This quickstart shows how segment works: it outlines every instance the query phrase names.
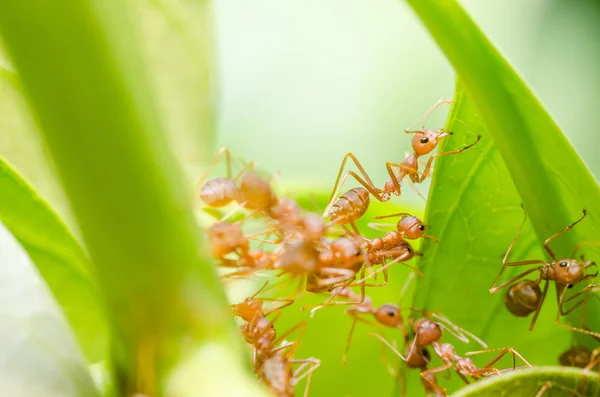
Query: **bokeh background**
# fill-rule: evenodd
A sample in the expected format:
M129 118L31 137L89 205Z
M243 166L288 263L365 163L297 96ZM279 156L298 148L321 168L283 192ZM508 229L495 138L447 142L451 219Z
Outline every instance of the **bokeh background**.
M455 77L452 69L409 7L396 0L287 0L214 1L210 10L200 1L154 0L129 0L141 50L148 63L148 74L174 149L192 184L201 173L202 165L219 146L227 145L238 158L257 161L261 169L270 172L281 171L278 181L285 191L328 194L345 152L355 153L376 182L386 180L384 162L402 160L410 142L402 131L441 97L451 98ZM462 4L501 52L511 61L550 111L595 175L600 176L599 137L600 113L600 2L593 0L507 0L500 2L464 0ZM311 395L357 396L390 394L395 382L381 362L378 343L366 337L368 329L358 329L349 364L344 368L339 363L350 322L341 311L316 315L307 332L301 354L322 357L324 365L315 376ZM36 122L31 116L8 58L0 54L0 154L12 162L73 226L68 206L36 132ZM410 192L399 202L419 212L425 204ZM397 299L398 290L376 291L377 303ZM211 18L212 39L208 40L203 25L195 22L199 14ZM432 128L441 128L446 110L439 109L429 124ZM201 128L207 121L214 127L208 137ZM298 318L282 319L282 327L293 324Z

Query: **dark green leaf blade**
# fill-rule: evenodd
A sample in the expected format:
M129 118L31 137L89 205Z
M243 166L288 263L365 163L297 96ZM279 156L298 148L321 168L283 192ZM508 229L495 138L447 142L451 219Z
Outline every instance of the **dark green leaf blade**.
M91 265L85 252L64 224L46 202L30 187L26 181L0 157L0 220L18 240L31 258L61 307L77 338L79 345L85 353L89 362L94 362L106 359L108 351L108 329L96 283L90 272Z

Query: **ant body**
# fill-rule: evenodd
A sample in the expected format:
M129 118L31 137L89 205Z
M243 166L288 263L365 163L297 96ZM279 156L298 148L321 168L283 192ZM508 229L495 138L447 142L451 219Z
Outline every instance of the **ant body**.
M253 366L258 377L277 397L294 397L294 386L307 376L308 378L304 396L308 395L312 374L320 365L320 360L312 358L306 359L292 359L299 342L287 342L283 339L297 329L305 327L305 322L300 323L277 338L274 324L279 317L281 309L292 304L294 300L257 298L256 296L266 287L267 282L251 297L246 299L240 304L232 305L233 314L243 319L246 323L242 325L240 329L246 341L254 347L253 359ZM284 302L283 304L268 311L264 310L263 303L268 300ZM265 317L274 312L278 312L276 316L271 322ZM301 364L296 370L291 369L294 364Z
M585 274L586 269L597 265L592 261L585 261L582 256L581 260L567 258L558 258L549 246L550 242L570 230L585 218L587 212L583 209L583 215L577 220L545 240L543 244L544 248L551 258L551 262L541 259L528 260L509 262L508 257L522 231L523 226L527 217L527 213L524 208L524 219L515 237L509 247L503 259L502 268L489 290L492 294L534 272L540 272L536 281L524 280L514 284L509 289L505 298L505 304L510 312L518 316L526 316L533 312L535 312L529 327L530 331L534 326L547 293L550 281L555 281L558 306L558 310L555 322L558 326L574 331L600 337L600 333L593 332L585 329L577 328L559 323L559 315L565 316L584 302L583 298L566 311L564 308L564 304L597 287L597 284L590 284L571 296L565 297L567 289L585 280L592 279L597 276L597 272L590 274ZM541 265L525 271L499 285L496 285L506 267L531 265L534 264ZM587 243L581 243L576 246L572 256L574 258L582 245L591 245ZM543 291L539 288L540 281L545 281Z
M435 158L452 154L457 154L473 146L480 140L481 136L477 137L476 141L457 150L433 154L426 163L423 173L419 175L419 157L431 153L438 145L441 140L453 133L440 130L427 130L424 126L431 113L440 105L453 102L446 100L440 100L421 117L424 121L422 129L416 130L405 129L406 133L414 134L411 143L414 152L408 155L400 164L387 161L386 166L390 178L385 184L383 189L377 188L353 153L348 153L344 156L334 187L324 214L329 215L332 220L337 219L341 222L346 220L350 223L362 216L369 204L369 193L380 202L386 202L391 198L392 194L397 196L401 195L401 183L407 175L413 183L421 183L430 175L432 163ZM350 175L361 184L363 188L355 188L344 194L337 201L333 202L339 190ZM347 159L352 160L358 169L361 176L352 171L348 171L342 176ZM346 217L339 215L347 213Z

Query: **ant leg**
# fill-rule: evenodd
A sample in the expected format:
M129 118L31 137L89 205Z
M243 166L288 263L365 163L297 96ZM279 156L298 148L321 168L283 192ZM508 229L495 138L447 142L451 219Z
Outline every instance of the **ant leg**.
M329 199L325 210L324 215L328 213L329 209L333 202L334 198L339 192L339 190L345 181L346 177L342 178L343 171L346 163L349 157L354 163L359 171L366 181L360 183L374 188L375 187L372 181L361 164L353 153L349 152L344 157L340 167L332 193ZM362 179L358 178L356 179L362 182ZM345 174L348 175L351 171Z
M446 395L446 389L443 388L429 379L428 375L434 375L437 373L445 371L454 367L450 364L443 365L444 366L424 371L421 372L420 375L423 382L427 382L433 390L441 391L445 397ZM463 380L466 384L470 383L460 374Z
M414 127L420 120L423 120L423 124L421 128L421 129L425 128L425 125L432 112L440 106L444 104L450 104L454 102L453 100L448 100L441 98L429 109L422 115L418 118L410 125L405 130L406 133L415 133L420 132L420 130L414 131L409 130Z
M329 286L334 287L335 285L349 280L356 276L356 274L353 270L349 269L337 268L321 268L320 272L330 277L323 279L318 280L317 283L320 286Z
M382 336L378 334L374 333L370 333L367 335L374 337L378 339L385 345L388 347L397 355L404 361L406 362L407 358L405 357L391 344Z
M427 199L415 185L412 181L408 180L407 181L407 182L410 188L422 199L426 202L427 202Z
M293 351L294 353L297 347L297 346L300 342L305 332L307 323L305 322L307 321L301 321L301 322L289 329L272 342L273 345L276 345L284 341L287 336L288 336L295 331L299 329L301 330L298 337L295 342L293 342L295 346L294 347Z
M542 293L539 304L538 305L535 311L530 324L529 328L530 332L533 328L535 324L541 310L541 306L542 306L544 301L547 294L548 289L549 285L549 281L546 281Z
M237 182L240 177L246 172L253 169L255 165L254 161L251 161L245 165L241 169L233 180L235 182Z
M374 322L360 317L360 313L352 311L350 312L347 311L347 314L354 318L347 338L342 359L342 364L346 366L347 358L354 330L357 322L359 321L372 326L379 326Z
M204 174L199 180L195 187L195 191L200 185L202 185L212 170L218 163L222 155L224 155L226 160L227 178L231 178L231 161L229 149L226 147L222 147L218 152L214 159Z
M402 212L400 213L395 213L393 214L376 216L374 219L384 219L393 217L408 216L412 216L412 214L406 212Z
M501 289L514 282L536 271L540 271L544 266L540 266L528 270L508 280L497 286L495 286L496 283L501 274L505 267L503 267L497 278L492 286L489 290L490 294L496 293ZM535 261L527 261L515 262L505 265L508 266L521 266L528 265L536 263L543 262L544 261Z
M583 247L595 247L600 246L600 242L581 242L576 245L572 256L570 257L575 258L578 251Z
M516 368L516 358L518 357L526 366L531 368L533 367L522 355L512 348L497 348L495 349L490 349L478 351L471 352L467 352L466 355L467 356L482 354L490 352L500 351L501 352L482 368L483 369L490 368L504 356L509 353L513 353L513 366L512 370Z
M554 260L556 260L556 256L555 254L549 246L548 244L554 239L565 233L573 228L575 225L583 220L587 214L587 210L583 209L583 215L577 220L571 224L566 227L562 230L551 236L544 241L543 245L545 249L552 258Z
M587 299L589 291L597 288L600 286L597 284L589 284L581 290L566 298L565 297L567 291L567 287L561 286L561 290L559 294L558 289L557 285L557 293L559 312L562 317L570 313L585 302ZM566 310L564 310L563 306L564 304L573 300L583 294L585 294L585 297Z
M561 307L564 302L563 298L567 288L563 287L563 290L559 292L557 287L558 304L559 308L555 320L555 324L560 327L570 330L570 331L583 333L591 336L594 338L600 338L600 333L592 331L587 329L574 327L570 325L560 323L559 318L561 314ZM567 313L571 311L582 303L580 300L576 305L566 312ZM591 288L587 289L587 287L593 286L595 285L591 284L586 287L580 291L588 292ZM579 293L575 293L571 298L577 297Z
M369 275L351 284L351 286L356 286L360 285L380 272L384 272L384 276L386 273L388 268L394 264L399 263L410 268L422 278L425 278L423 274L417 268L407 264L401 261L406 260L406 257L411 254L404 251L388 250L390 251L382 251L377 254L379 256L384 256L398 254L402 254L390 262L386 264Z
M294 385L298 384L302 380L307 376L307 383L305 388L304 397L307 397L309 391L313 373L321 364L321 360L313 358L308 359L296 360L290 360L290 363L302 363L293 373ZM308 366L308 370L299 376L299 374Z
M396 226L397 225L386 223L380 223L372 222L367 224L368 227L373 230L385 233L390 231L391 230L386 230L381 227L386 227L395 228Z
M456 150L445 152L440 153L436 153L430 156L428 160L425 168L418 183L422 182L430 175L432 163L435 158L444 156L449 155L462 153L463 151L472 147L480 141L482 135L478 135L476 140L472 143L461 148Z

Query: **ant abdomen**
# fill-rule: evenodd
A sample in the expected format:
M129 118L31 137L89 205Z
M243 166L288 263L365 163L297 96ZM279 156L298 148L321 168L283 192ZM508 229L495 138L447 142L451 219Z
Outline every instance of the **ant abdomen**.
M223 177L215 177L200 187L199 196L204 203L210 207L219 208L227 205L239 198L239 192L233 180Z
M415 346L414 341L406 345L405 350L406 359L406 363L409 368L426 368L431 360L431 356L427 348L423 347L419 347Z
M354 188L341 195L335 202L329 212L330 221L336 221L341 224L345 224L353 222L359 219L368 209L370 202L370 196L368 191L363 188Z
M589 363L591 359L592 354L588 348L581 346L575 346L565 352L559 356L559 363L563 366L569 366L581 368L585 368Z
M541 289L539 287L538 283L532 280L523 280L511 286L507 292L504 299L506 308L514 315L521 317L526 317L538 308L542 295Z

